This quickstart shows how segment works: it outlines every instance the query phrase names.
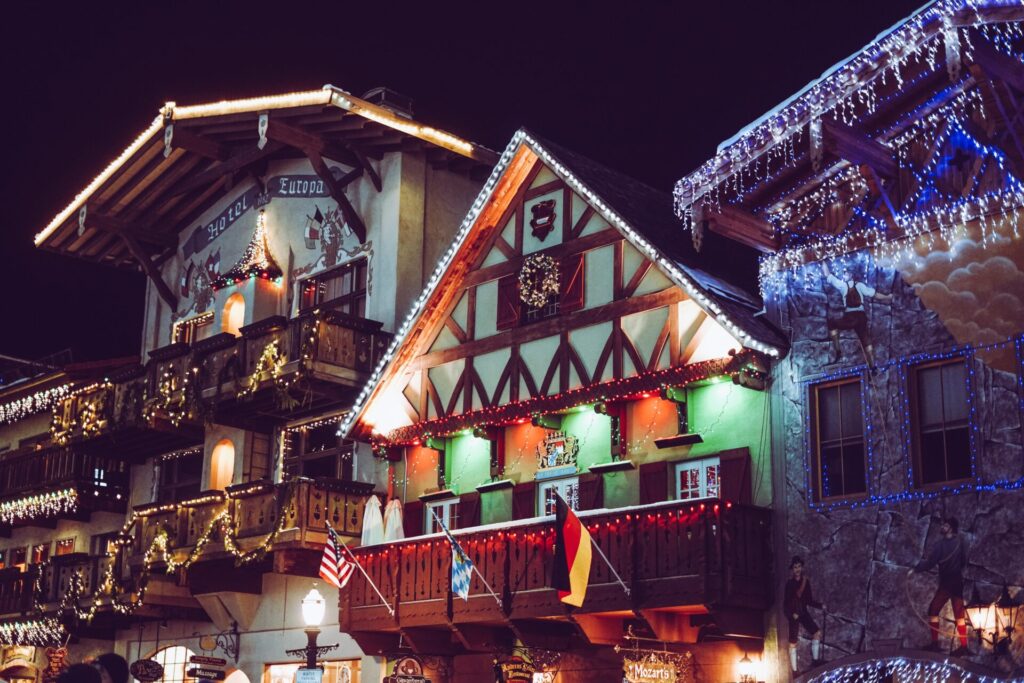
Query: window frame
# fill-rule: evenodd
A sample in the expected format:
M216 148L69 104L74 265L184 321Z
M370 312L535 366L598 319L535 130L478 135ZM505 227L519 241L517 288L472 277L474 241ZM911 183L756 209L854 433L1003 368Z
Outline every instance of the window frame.
M442 529L437 525L432 512L436 510L442 521L449 531L460 528L458 524L460 498L456 496L424 503L424 534L444 533Z
M185 343L191 345L198 341L198 334L201 329L212 325L214 321L214 314L211 310L172 323L171 339L171 343Z
M554 510L548 511L546 505L546 492L551 489L557 489L572 510L579 511L580 478L578 475L559 477L536 481L536 487L537 491L536 504L537 516L542 517L556 514ZM575 487L575 495L567 495L567 490L571 487Z
M74 536L70 537L60 538L55 540L53 550L53 556L57 557L65 555L74 554L76 545L76 538ZM70 549L65 552L61 552L61 548L66 546Z
M810 383L808 387L809 395L808 428L810 436L812 491L817 502L866 499L871 493L871 483L870 479L871 463L868 427L869 414L865 414L863 407L866 389L862 373L853 373L822 381ZM824 495L820 409L820 392L824 389L829 389L855 383L857 383L861 403L857 407L861 417L861 439L863 454L864 490L860 492ZM847 440L840 436L840 449ZM840 412L840 426L842 423L842 412Z
M297 303L297 313L302 314L318 308L337 310L352 316L365 318L368 301L369 279L369 258L362 256L300 279L297 283L298 290ZM320 300L307 304L305 298L306 288L321 280L328 280L338 276L343 277L346 271L353 271L353 288L351 292L329 299ZM361 315L357 312L353 312L352 303L357 303L362 299L363 311ZM358 273L361 268L363 272L363 285L361 289L354 287L358 282ZM340 310L345 306L348 310Z
M164 459L160 463L160 471L158 480L157 503L178 503L196 496L202 491L202 478L204 467L204 454L201 450L194 453L183 454L176 457ZM195 458L200 462L198 478L194 479L180 480L178 469L182 461L189 458ZM191 489L194 485L195 490L186 495L179 495L180 491ZM173 474L168 473L173 470Z
M721 497L722 483L721 458L717 456L710 457L689 459L674 463L673 469L675 493L675 500L697 500ZM698 470L698 496L683 498L680 475L683 470L694 470ZM717 468L716 482L717 493L713 495L708 492L707 469L712 466Z
M307 462L333 457L335 464L335 472L332 478L344 481L352 481L354 476L355 441L337 437L333 448L327 448L320 450L307 450L310 432L315 429L324 428L337 431L337 422L332 422L305 429L299 428L294 429L294 457L298 476L307 476L304 471L304 467Z
M941 490L948 487L977 480L973 411L974 405L971 388L970 367L973 358L965 353L938 359L907 363L905 371L905 385L907 396L907 424L909 428L908 442L911 473L908 483L913 490L924 491ZM923 370L961 363L965 375L964 399L966 414L963 427L967 429L968 449L967 456L971 472L965 477L954 479L946 479L925 483L921 481L923 470L921 455L920 397L918 387L918 373ZM943 466L948 473L948 456ZM943 415L943 434L947 431ZM944 438L943 443L945 457L946 442Z
M51 544L48 540L47 542L33 544L29 546L28 564L34 565L47 563L51 556ZM37 558L37 551L41 551L42 556Z

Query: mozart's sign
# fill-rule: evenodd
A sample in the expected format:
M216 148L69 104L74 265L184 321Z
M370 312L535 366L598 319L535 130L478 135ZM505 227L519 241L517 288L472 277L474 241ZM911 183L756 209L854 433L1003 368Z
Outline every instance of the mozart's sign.
M330 190L319 176L306 174L292 174L271 177L266 184L267 192L262 194L260 186L254 186L236 198L209 222L194 229L191 235L182 247L183 258L187 259L203 250L251 209L265 205L273 198L317 198L330 196ZM337 179L344 175L340 167L331 167L331 174Z
M650 658L642 659L625 659L623 664L624 674L624 679L630 683L677 683L677 671L674 663Z

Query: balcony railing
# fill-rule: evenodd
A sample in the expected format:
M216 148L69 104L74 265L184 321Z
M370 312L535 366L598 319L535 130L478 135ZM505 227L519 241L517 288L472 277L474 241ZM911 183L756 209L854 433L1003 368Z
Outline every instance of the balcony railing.
M698 503L683 501L619 510L602 510L580 513L593 538L630 590L628 597L601 558L594 552L586 600L579 613L632 613L646 609L689 607L764 609L771 603L770 564L770 510L707 499ZM365 578L358 571L341 595L341 631L352 632L395 631L399 629L467 622L505 623L511 620L564 617L564 608L547 582L553 560L555 535L553 518L549 517L507 525L455 532L456 538L500 600L488 593L478 575L472 575L469 600L449 600L452 548L442 535L429 535L398 542L357 548L354 554L396 614L392 615Z
M6 455L0 462L0 525L9 526L32 524L59 518L83 519L95 511L125 512L127 499L128 467L122 460L83 452L67 447L51 447L40 450L30 449Z
M208 492L193 500L167 504L155 504L136 507L137 521L130 563L139 569L151 548L160 547L160 537L164 537L168 555L177 563L246 557L258 553L291 549L312 551L317 563L327 535L327 520L341 537L359 537L365 504L373 485L329 479L298 479L277 485L260 482L236 485L223 492ZM163 564L163 553L156 553L157 563Z

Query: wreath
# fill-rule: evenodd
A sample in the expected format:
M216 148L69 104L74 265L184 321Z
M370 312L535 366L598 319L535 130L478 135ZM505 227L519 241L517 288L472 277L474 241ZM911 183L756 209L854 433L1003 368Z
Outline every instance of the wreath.
M518 278L521 301L534 309L543 308L551 299L559 294L560 282L558 262L550 256L542 254L535 254L529 256L525 259Z

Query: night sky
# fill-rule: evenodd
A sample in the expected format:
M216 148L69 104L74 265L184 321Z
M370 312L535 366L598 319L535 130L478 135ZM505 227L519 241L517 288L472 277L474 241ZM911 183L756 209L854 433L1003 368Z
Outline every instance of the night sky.
M0 303L0 354L35 358L70 347L77 361L138 354L141 329L144 276L36 250L31 238L151 121L165 100L185 104L314 88L329 82L357 94L382 84L413 97L415 118L500 151L522 124L552 140L668 192L673 182L712 155L716 145L915 9L920 2L881 0L850 2L636 2L630 9L579 2L549 2L541 3L311 3L133 3L104 10L99 3L25 3L20 17L6 16L0 34L5 92L0 125L4 163L0 252L9 271Z

